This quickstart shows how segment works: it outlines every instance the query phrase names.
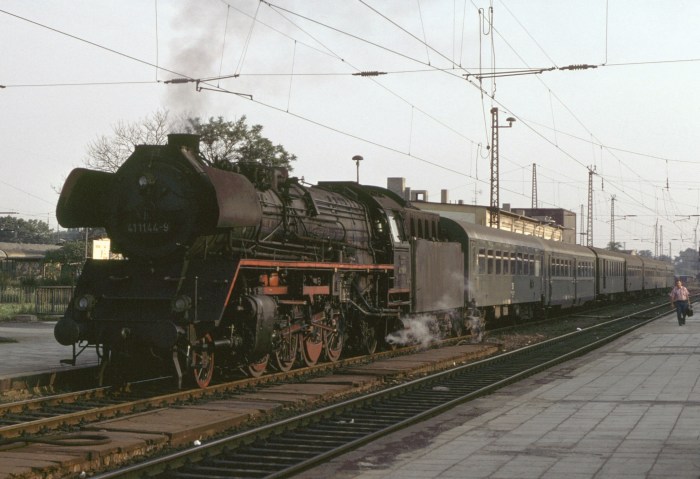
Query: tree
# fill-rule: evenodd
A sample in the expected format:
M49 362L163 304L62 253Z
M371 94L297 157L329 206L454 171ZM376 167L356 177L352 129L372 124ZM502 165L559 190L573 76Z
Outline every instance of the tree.
M84 164L90 168L114 173L132 153L137 144L166 144L168 132L177 130L201 135L200 151L204 159L214 167L231 170L235 162L253 162L268 166L281 166L291 170L291 162L296 161L296 156L287 152L282 145L275 145L268 139L262 136L262 125L247 126L245 115L235 122L227 121L222 117L212 118L205 122L198 118L185 118L178 127L170 120L168 111L160 110L140 122L132 123L119 123L113 129L113 135L100 137L88 145L88 156Z
M282 145L275 145L268 139L262 136L262 125L254 125L250 127L245 123L247 117L243 116L235 122L225 121L222 116L215 118L211 117L207 123L202 123L200 118L194 118L188 119L189 125L185 130L189 133L201 135L200 151L204 158L214 166L223 169L231 169L235 162L255 162L270 167L284 167L291 170L291 162L296 160L296 156L287 152Z
M621 243L617 242L609 242L606 248L607 249L611 251L620 251L623 249L623 245Z
M45 244L52 243L56 235L49 228L48 223L38 220L26 220L10 216L0 217L0 242L39 244Z
M653 258L653 254L652 251L648 250L642 250L638 252L638 256L646 258Z
M169 114L167 110L158 110L140 122L132 123L119 123L113 127L113 136L102 135L88 145L88 156L85 163L89 168L109 172L115 172L121 165L133 152L136 145L143 144L166 144L168 131L172 128L168 119Z
M82 241L70 241L65 243L58 249L47 252L45 256L45 262L56 263L64 265L80 263L84 262L85 258L85 243Z
M696 276L699 270L698 257L698 251L693 248L688 248L685 250L680 252L678 256L674 260L674 268L677 275Z
M60 264L60 281L64 283L71 282L79 275L85 260L85 245L84 241L68 241L61 248L47 252L44 258L44 263L53 263Z

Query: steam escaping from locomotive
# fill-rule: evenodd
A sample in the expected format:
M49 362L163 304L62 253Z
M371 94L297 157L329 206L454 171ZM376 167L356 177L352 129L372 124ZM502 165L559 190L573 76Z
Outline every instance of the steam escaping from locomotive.
M437 343L442 339L441 333L435 317L428 315L419 315L419 316L407 318L402 318L403 329L388 334L385 339L388 344L394 346L403 346L418 345L425 348Z

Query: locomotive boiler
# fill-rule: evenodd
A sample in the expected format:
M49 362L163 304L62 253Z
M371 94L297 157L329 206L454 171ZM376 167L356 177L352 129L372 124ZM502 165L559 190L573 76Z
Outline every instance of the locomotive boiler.
M230 172L207 165L198 153L199 138L194 135L170 135L167 145L140 145L114 174L79 168L72 171L62 189L57 208L57 219L64 228L104 228L119 259L86 261L67 312L54 329L59 343L73 346L73 360L87 348L95 347L104 371L123 371L149 363L174 368L179 378L192 377L201 388L209 385L215 368L239 368L256 377L271 367L285 372L296 363L312 365L320 360L337 361L347 346L372 353L388 334L403 327L403 318L426 313L438 334L459 333L464 320L465 291L462 273L463 255L460 244L439 241L439 215L420 211L386 189L349 182L325 182L313 187L287 175L287 170L242 161Z

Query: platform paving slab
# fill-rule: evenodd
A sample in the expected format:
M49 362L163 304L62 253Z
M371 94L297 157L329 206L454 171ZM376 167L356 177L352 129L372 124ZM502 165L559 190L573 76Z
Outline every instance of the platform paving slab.
M483 397L340 457L298 476L305 479L332 477L340 479L388 479L417 476L418 470L424 478L499 478L530 477L539 479L678 478L697 479L700 475L700 402L696 399L700 386L700 320L690 320L681 328L672 315L647 325L595 351ZM424 466L429 459L431 468Z

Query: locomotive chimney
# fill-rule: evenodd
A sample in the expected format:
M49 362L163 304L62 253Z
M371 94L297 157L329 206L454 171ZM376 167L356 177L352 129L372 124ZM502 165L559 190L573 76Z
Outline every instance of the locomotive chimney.
M176 147L186 147L196 154L199 152L199 148L200 136L195 134L168 134L168 145Z

